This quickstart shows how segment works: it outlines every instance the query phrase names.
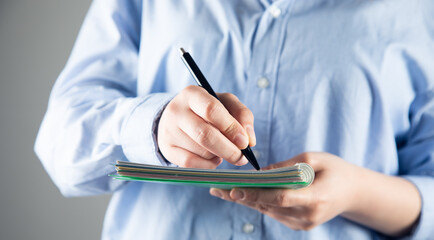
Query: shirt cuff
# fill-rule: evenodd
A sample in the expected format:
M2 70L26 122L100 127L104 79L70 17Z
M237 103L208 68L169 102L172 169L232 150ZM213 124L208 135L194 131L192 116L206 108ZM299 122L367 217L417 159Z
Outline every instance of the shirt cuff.
M434 230L433 226L434 218L434 191L433 193L434 186L434 173L431 173L433 176L401 176L413 183L417 188L420 194L422 201L422 206L420 216L417 224L413 230L410 237L412 239L431 239L434 235Z
M128 161L147 164L168 166L170 163L165 160L158 151L157 138L155 133L158 126L158 122L162 112L166 106L174 96L174 94L162 93L155 93L147 96L135 106L127 118L122 127L120 137L123 151Z

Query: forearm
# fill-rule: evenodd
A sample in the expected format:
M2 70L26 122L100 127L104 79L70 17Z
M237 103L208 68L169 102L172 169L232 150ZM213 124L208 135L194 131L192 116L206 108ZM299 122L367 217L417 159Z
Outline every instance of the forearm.
M111 93L117 91L88 86L76 95L62 98L55 98L47 111L35 144L35 151L53 180L65 196L73 196L99 194L115 191L121 184L107 175L115 171L112 165L117 160L131 161L157 165L166 163L157 154L153 133L154 124L156 115L172 96L165 93L150 94L143 97L128 98L124 97L115 98ZM104 96L105 99L98 100L86 98L91 92L95 96ZM75 105L67 104L74 101ZM108 99L113 96L112 101Z
M353 180L356 192L352 197L352 203L349 210L341 214L344 217L351 220L376 230L384 234L392 236L400 236L404 235L410 231L412 226L416 223L421 211L421 198L416 187L404 178L388 176L374 171L354 166L356 168L353 176Z

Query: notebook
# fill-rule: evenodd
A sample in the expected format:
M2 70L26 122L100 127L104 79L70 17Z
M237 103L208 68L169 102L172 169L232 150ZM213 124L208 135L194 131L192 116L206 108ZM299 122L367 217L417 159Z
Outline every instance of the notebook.
M310 165L304 163L300 163L287 167L269 170L259 170L261 171L249 170L217 169L203 169L159 166L120 161L117 161L116 167L117 175L110 175L119 180L152 182L187 185L210 187L229 189L237 187L275 188L284 188L297 189L309 186L313 181L315 176L314 171Z

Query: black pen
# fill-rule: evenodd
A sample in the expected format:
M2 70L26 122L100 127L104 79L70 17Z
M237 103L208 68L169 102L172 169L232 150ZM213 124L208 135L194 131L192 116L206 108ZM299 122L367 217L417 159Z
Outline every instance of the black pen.
M216 94L210 85L189 53L187 52L182 48L180 48L181 56L182 54L182 59L192 75L195 80L199 86L203 87L209 94L213 96L220 101ZM260 170L260 167L250 147L248 145L247 148L240 151L243 153L243 154L256 170Z

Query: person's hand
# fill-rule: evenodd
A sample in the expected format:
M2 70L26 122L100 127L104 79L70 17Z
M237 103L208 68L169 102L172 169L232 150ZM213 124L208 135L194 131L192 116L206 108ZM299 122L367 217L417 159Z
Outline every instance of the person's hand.
M255 209L275 219L294 230L309 230L339 215L390 236L403 236L409 233L417 222L421 209L421 198L417 189L412 183L404 178L386 175L351 164L334 155L326 153L304 153L290 160L269 166L268 169L290 166L296 163L303 162L312 166L316 175L312 185L298 190L284 189L265 189L243 188L226 190L211 188L209 193L225 200L235 202Z
M315 180L311 186L299 190L283 189L240 188L238 189L226 190L211 188L210 194L221 198L228 201L232 201L252 208L277 220L292 229L297 230L308 230L335 217L350 208L350 203L354 202L353 199L355 189L350 181L350 176L354 170L355 166L348 163L336 156L326 153L304 153L284 162L269 166L266 169L278 168L292 165L302 162L311 165L315 171Z
M160 151L167 160L182 167L199 168L215 168L222 162L222 158L235 165L239 166L248 163L247 159L242 155L240 149L245 149L248 145L254 146L256 142L253 126L253 113L244 105L243 105L235 95L228 93L217 93L220 102L201 87L195 86L188 86L179 93L166 107L162 114L159 124L157 138Z

